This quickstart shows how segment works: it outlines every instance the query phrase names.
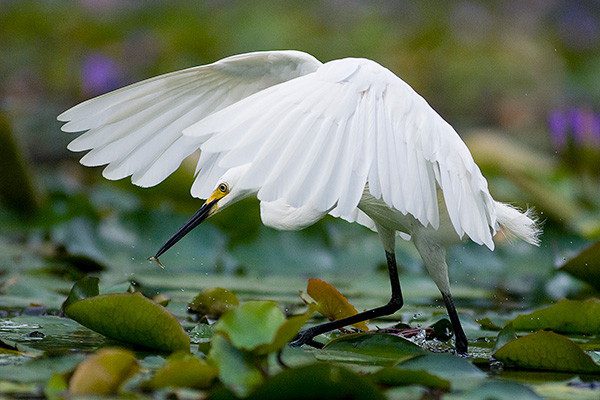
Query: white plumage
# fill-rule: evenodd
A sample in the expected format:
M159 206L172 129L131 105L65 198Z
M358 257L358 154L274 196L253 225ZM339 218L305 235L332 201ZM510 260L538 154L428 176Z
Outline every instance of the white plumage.
M467 236L475 242L494 249L493 236L500 228L536 245L539 231L530 216L492 199L485 180L466 146L452 127L443 119L407 84L387 69L372 60L349 58L323 64L308 54L296 51L271 51L237 55L209 64L152 78L87 101L61 114L58 119L67 122L62 129L67 132L88 131L68 144L71 151L89 151L80 161L87 166L107 165L102 174L110 180L131 176L134 184L145 187L156 185L176 169L187 156L200 149L197 172L191 191L194 197L209 198L220 183L227 183L229 192L216 203L220 209L242 197L255 194L260 201L263 222L280 229L299 229L316 221L328 213L379 231L387 251L393 252L393 237L397 231L415 243L431 273L440 257L422 252L443 253L433 241L433 234L444 221L449 221L458 237ZM441 290L449 294L447 273L444 260L443 274L431 274Z

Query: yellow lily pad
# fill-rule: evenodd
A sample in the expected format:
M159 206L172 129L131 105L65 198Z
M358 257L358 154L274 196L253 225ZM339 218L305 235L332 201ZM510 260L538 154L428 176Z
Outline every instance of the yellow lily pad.
M358 312L354 306L348 301L346 297L342 294L332 285L320 279L312 278L308 280L307 291L308 295L316 302L317 311L331 321L337 320L356 315ZM363 321L352 325L363 331L368 331L367 321Z

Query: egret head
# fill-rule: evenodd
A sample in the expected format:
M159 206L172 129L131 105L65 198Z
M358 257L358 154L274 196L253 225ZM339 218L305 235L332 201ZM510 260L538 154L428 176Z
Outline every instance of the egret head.
M245 165L233 168L227 171L219 180L213 191L200 208L170 239L161 247L153 258L156 259L174 245L188 233L205 220L230 205L252 194L253 190L240 190L236 185L248 169L250 164Z

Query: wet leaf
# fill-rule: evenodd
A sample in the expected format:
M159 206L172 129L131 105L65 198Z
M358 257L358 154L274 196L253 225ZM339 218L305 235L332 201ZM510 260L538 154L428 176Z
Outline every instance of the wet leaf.
M400 386L419 385L434 389L439 389L445 391L450 391L450 382L447 380L432 374L424 370L406 370L395 367L386 367L369 376L370 379L378 385L391 387Z
M62 306L63 310L64 310L70 305L78 301L91 297L98 296L99 294L99 278L95 277L84 277L76 282L73 286L67 298Z
M227 289L216 287L218 288L209 288L204 290L195 297L188 305L188 312L203 316L205 315L214 319L218 318L227 311L239 305L239 301L236 295Z
M479 400L483 399L490 400L541 400L543 399L530 388L520 383L500 380L491 380L483 383L475 388L463 393L456 397L452 395L446 396L444 398L452 399L471 400Z
M215 331L226 335L234 346L240 349L251 351L262 345L272 344L279 329L283 325L286 320L284 315L275 302L269 301L250 301L242 304L236 308L230 310L224 314L217 323L215 327Z
M332 321L341 319L352 316L358 313L355 307L332 285L320 279L312 278L308 280L307 292L316 303L318 312L327 318ZM364 331L369 331L366 321L354 324L353 326Z
M82 325L107 337L143 347L169 352L182 351L189 351L190 342L188 336L175 317L163 307L146 298L141 293L123 293L100 295L86 298L77 301L73 300L91 292L88 290L93 286L86 284L71 292L64 308L65 314Z
M514 329L519 330L532 330L549 329L556 332L589 335L600 334L600 299L596 299L592 298L584 301L564 299L550 306L535 311L529 314L523 314L516 317L512 322Z
M423 370L429 373L450 381L453 390L464 390L473 387L482 381L487 376L482 371L470 362L465 359L450 354L442 353L428 353L422 356L413 358L401 363L396 367L406 370Z
M68 378L67 374L62 374L54 373L46 383L44 387L44 394L48 400L60 400L65 398L65 395L68 389Z
M370 363L390 365L426 354L426 351L412 342L399 336L389 334L373 332L362 333L343 335L328 342L324 348L323 354L317 354L318 359L326 359L342 361L344 360L365 363Z
M126 350L114 348L105 348L90 356L80 364L76 368L69 382L69 392L73 395L103 395L116 394L124 383L139 371L139 366L133 353Z
M234 347L226 338L220 335L216 335L213 339L209 355L209 361L217 367L220 381L239 396L245 396L253 389L262 383L263 377L260 371L254 363L251 356Z
M600 241L599 241L582 250L579 254L560 265L559 269L570 274L575 277L582 280L595 287L595 289L600 290Z
M306 313L299 315L289 317L278 329L271 343L259 346L253 351L257 354L266 354L280 350L286 346L298 333L315 312L314 308L309 306L309 308Z
M342 367L328 364L313 364L297 368L285 370L271 378L266 383L255 390L248 398L254 400L284 399L288 400L321 399L334 400L338 399L351 400L370 400L385 399L384 395L368 380Z
M209 387L217 376L218 372L216 367L193 355L185 353L175 353L169 357L164 365L158 369L151 379L144 385L150 389L155 390L168 387L176 388L177 387L183 387L199 389L205 389Z
M566 337L552 332L544 331L540 331L535 333L519 338L506 344L494 353L494 357L510 366L527 369L548 370L581 373L600 373L600 367L576 344Z
M58 373L62 374L71 371L77 364L83 360L84 356L81 354L69 354L64 356L52 357L44 357L33 359L17 365L0 365L0 380L5 381L28 383L39 383L46 382L54 373Z

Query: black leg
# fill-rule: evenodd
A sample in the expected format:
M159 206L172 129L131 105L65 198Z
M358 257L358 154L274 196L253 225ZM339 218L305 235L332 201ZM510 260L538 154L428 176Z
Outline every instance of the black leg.
M338 320L325 323L307 329L300 332L290 344L291 346L296 347L306 344L319 348L323 345L313 340L314 337L327 332L360 322L383 316L391 315L402 307L403 301L396 263L395 254L386 251L386 256L391 286L392 295L390 300L386 305L362 312L352 316Z
M467 355L468 351L468 341L466 336L461 325L454 303L452 296L448 293L449 294L441 293L449 316L453 327L455 338L455 344L457 353L463 355Z

